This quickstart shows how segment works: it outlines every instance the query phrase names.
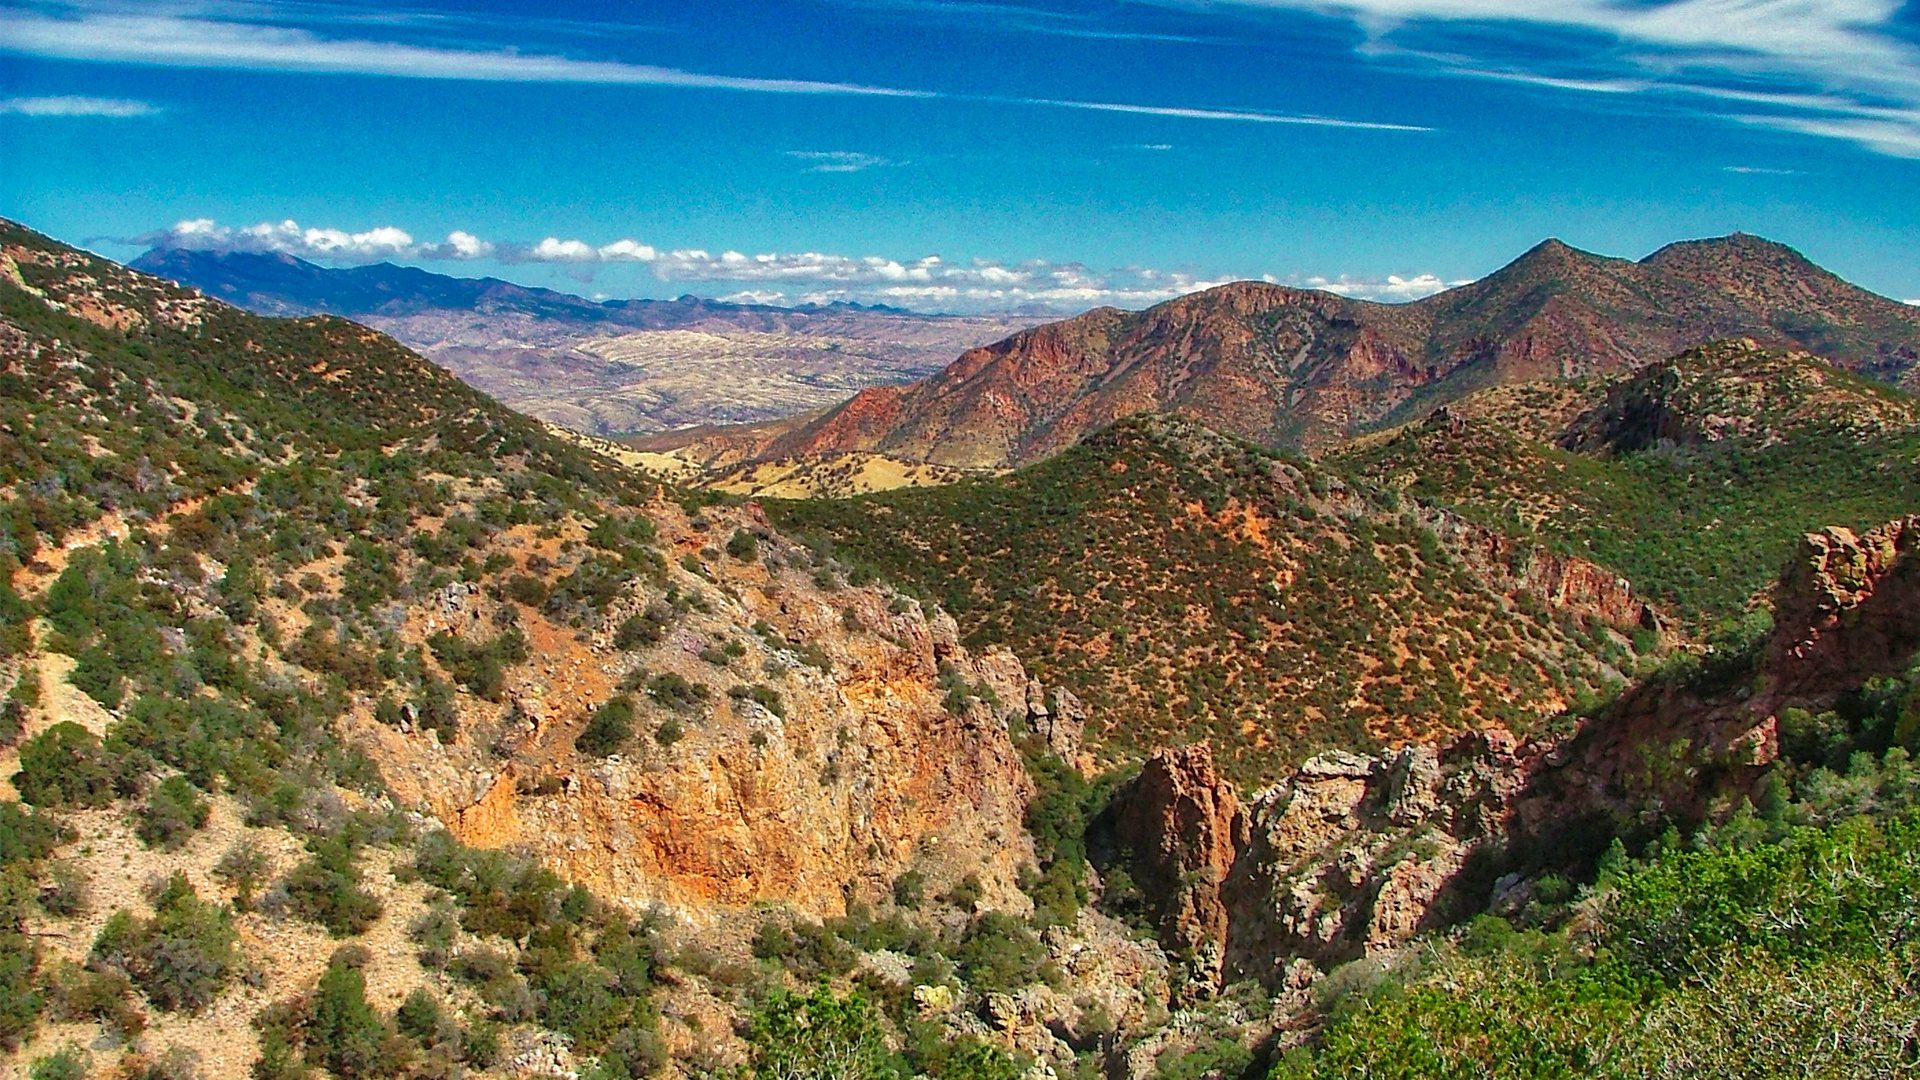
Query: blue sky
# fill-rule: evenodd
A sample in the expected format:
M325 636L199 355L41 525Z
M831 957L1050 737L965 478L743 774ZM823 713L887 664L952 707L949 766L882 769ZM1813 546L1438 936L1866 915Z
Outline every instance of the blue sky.
M791 302L848 298L932 310L1143 305L1208 283L1251 276L1400 300L1485 274L1548 235L1600 253L1638 257L1671 240L1743 230L1791 243L1834 271L1897 299L1920 297L1920 4L1875 0L1167 0L1161 3L712 0L554 6L479 2L258 4L0 4L0 214L122 258L152 241L281 250L340 265L385 259L602 295L717 295Z

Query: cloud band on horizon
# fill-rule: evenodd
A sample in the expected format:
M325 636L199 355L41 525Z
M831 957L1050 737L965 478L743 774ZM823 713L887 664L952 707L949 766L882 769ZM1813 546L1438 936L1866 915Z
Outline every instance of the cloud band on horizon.
M390 225L359 231L302 226L290 219L233 229L201 217L121 241L165 248L275 253L330 263L357 264L389 260L554 264L589 270L602 265L639 265L663 282L745 286L719 298L745 302L777 303L880 302L929 310L1047 310L1065 313L1102 305L1141 307L1246 278L1134 267L1097 271L1079 262L970 260L953 262L935 254L908 259L815 252L749 253L692 248L664 249L628 237L600 245L551 235L535 242L495 243L458 229L439 242L417 240L406 230ZM1285 283L1355 298L1392 302L1413 300L1465 283L1425 273L1379 278L1292 276ZM1282 279L1264 274L1258 280L1279 284Z

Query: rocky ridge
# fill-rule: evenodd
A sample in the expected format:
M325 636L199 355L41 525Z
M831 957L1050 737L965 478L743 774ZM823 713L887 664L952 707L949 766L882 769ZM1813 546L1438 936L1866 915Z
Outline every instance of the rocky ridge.
M1845 369L1905 385L1920 355L1920 318L1910 307L1851 286L1783 245L1739 235L1669 246L1638 262L1595 256L1549 240L1485 279L1414 303L1389 306L1247 281L1176 299L1139 313L1102 309L970 351L933 377L905 386L868 389L818 419L739 433L737 452L756 457L798 457L868 449L963 468L1026 464L1058 452L1093 431L1139 411L1181 414L1266 445L1318 447L1482 386L1621 371L1721 337L1747 335L1769 347L1805 349ZM709 451L728 437L708 434Z
M1416 744L1376 757L1331 750L1310 760L1283 781L1243 801L1215 769L1206 743L1158 752L1117 800L1109 828L1138 880L1148 882L1164 944L1217 985L1247 978L1284 982L1288 957L1307 957L1324 966L1395 949L1415 936L1473 912L1518 903L1530 875L1593 858L1592 841L1639 822L1698 819L1719 794L1749 795L1779 752L1777 726L1786 708L1824 709L1872 677L1902 670L1920 647L1920 518L1909 517L1860 534L1836 528L1809 534L1772 593L1777 629L1730 669L1650 679L1571 730L1521 740L1498 730L1472 733L1442 746Z

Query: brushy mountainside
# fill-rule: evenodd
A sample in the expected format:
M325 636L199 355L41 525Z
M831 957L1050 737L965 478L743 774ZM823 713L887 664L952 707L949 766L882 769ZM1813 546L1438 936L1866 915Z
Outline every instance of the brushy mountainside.
M1359 476L1365 464L1292 459L1172 420L1133 420L1035 469L937 491L854 499L806 545L779 527L791 509L666 488L510 412L382 336L338 319L263 320L0 222L0 1073L38 1080L532 1077L907 1080L1188 1080L1335 1075L1429 1076L1910 1075L1915 1068L1920 712L1920 518L1816 532L1778 555L1713 551L1768 591L1712 654L1688 653L1688 591L1653 604L1551 529L1510 538L1493 509ZM1501 422L1519 438L1602 463L1794 442L1848 417L1852 439L1899 438L1908 401L1839 379L1808 390L1794 358L1749 358L1733 368L1780 378L1546 385ZM922 521L894 553L899 589L833 553L834 527ZM1250 737L1215 678L1279 716L1289 707L1258 667L1272 664L1326 717ZM1124 693L1048 651L1071 639L1131 663ZM1234 775L1278 780L1254 793L1212 767L1192 717L1204 717ZM1203 665L1128 634L1132 618L1201 652ZM1030 640L1005 605L1040 611ZM1871 487L1857 474L1824 477L1840 493ZM841 550L888 555L854 529ZM937 529L998 542L973 552Z
M1675 644L1744 641L1764 614L1750 604L1805 532L1830 523L1862 528L1920 509L1920 400L1808 357L1727 341L1609 378L1487 389L1416 423L1334 449L1316 461L1280 455L1165 418L1133 417L1040 464L1000 477L836 501L768 502L769 513L788 530L819 533L896 582L913 583L951 610L975 643L999 642L1097 707L1100 740L1119 759L1190 738L1207 736L1230 776L1266 781L1319 748L1361 749L1496 724L1521 733L1569 708L1584 708Z
M4 720L0 725L0 863L0 1048L37 1077L77 1075L80 1057L131 1076L530 1075L586 1068L603 1077L734 1067L785 1039L769 1032L805 1017L812 973L846 974L844 944L819 957L822 917L852 935L911 942L956 1003L1034 971L1049 956L1026 921L1036 904L1018 888L1040 859L1022 824L1034 787L1005 718L1042 692L1007 654L971 655L944 616L876 587L857 588L743 509L682 500L508 411L380 335L339 319L263 320L7 225L0 230L0 431ZM884 1019L869 1006L858 1017L913 1038L900 1059L935 1076L1014 1076L1008 1051L913 1008L902 960ZM1116 954L1137 963L1098 1015L1145 1017L1157 953L1122 942ZM1075 881L1055 880L1054 924L1078 908ZM876 927L875 905L926 914Z
M1097 739L1117 761L1195 738L1210 738L1231 776L1266 782L1321 748L1366 749L1490 725L1526 730L1622 676L1659 644L1629 592L1601 573L1592 592L1520 580L1516 570L1532 557L1481 537L1436 530L1392 497L1353 484L1320 465L1210 433L1185 421L1138 417L1116 425L1047 461L1004 477L834 501L767 502L768 513L786 530L829 536L841 551L892 580L916 584L959 620L971 641L1005 643L1046 678L1073 689L1100 719Z
M804 457L833 452L874 451L964 468L1031 464L1126 416L1143 411L1180 415L1264 445L1320 448L1377 425L1418 415L1482 386L1617 372L1720 338L1748 335L1768 347L1806 350L1851 371L1910 387L1920 352L1920 310L1850 285L1785 246L1739 234L1668 246L1638 262L1597 256L1548 240L1486 278L1410 304L1382 304L1250 281L1226 285L1135 312L1100 309L967 352L939 373L909 386L871 388L821 417L747 431L689 436L701 456Z
M1491 389L1466 398L1426 420L1331 451L1324 460L1378 486L1451 511L1550 550L1593 560L1621 574L1699 637L1729 629L1804 532L1830 522L1861 529L1920 508L1920 398L1840 370L1808 354L1768 351L1751 342L1731 341L1693 350L1612 378Z

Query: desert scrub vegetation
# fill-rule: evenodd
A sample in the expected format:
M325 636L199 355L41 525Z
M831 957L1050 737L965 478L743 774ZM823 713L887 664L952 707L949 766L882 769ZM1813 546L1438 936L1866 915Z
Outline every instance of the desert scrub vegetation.
M1920 509L1920 478L1894 463L1910 462L1920 449L1914 396L1838 371L1813 358L1777 356L1724 342L1616 379L1571 386L1591 407L1568 431L1519 433L1527 415L1481 414L1472 398L1452 410L1476 417L1460 428L1413 425L1384 441L1363 441L1330 457L1342 469L1560 553L1591 559L1623 575L1701 638L1722 631L1789 556L1802 533L1832 524L1863 529Z
M1088 735L1118 759L1197 737L1210 738L1225 772L1248 783L1275 779L1290 765L1329 745L1360 749L1492 723L1526 731L1580 691L1598 685L1609 663L1630 661L1607 633L1539 606L1529 610L1512 602L1379 495L1309 462L1165 420L1135 418L1116 425L1047 461L1000 477L837 500L764 502L781 530L804 538L820 563L875 571L955 616L969 645L1004 644L1043 680L1072 690L1098 719ZM974 691L948 675L942 679L950 708L963 709Z
M582 753L592 757L607 757L617 752L632 738L634 731L634 708L632 699L626 695L619 695L599 706L591 715L587 725L575 741L575 747Z
M384 914L362 867L367 849L414 845L411 826L386 812L379 769L340 734L350 713L454 742L462 714L484 714L529 652L525 611L585 628L617 596L665 571L644 506L658 487L548 434L377 334L338 319L266 320L227 308L0 224L0 241L46 254L20 261L30 286L0 280L0 660L36 652L72 658L72 686L101 706L100 723L29 726L41 704L39 678L13 680L0 710L0 741L18 750L17 801L0 803L0 1047L20 1046L47 1016L92 1018L133 1035L134 999L161 1013L202 1011L250 974L235 919L308 920L350 943ZM472 877L434 887L465 934L513 933L507 952L530 1009L519 1021L553 1025L606 1062L625 1052L639 1075L659 1059L646 988L654 962L651 931L609 914L515 861L474 860ZM500 1023L486 1016L451 1020L424 998L370 1023L353 990L357 964L339 955L319 988L263 1021L260 1075L447 1075L493 1063ZM53 963L28 918L79 918L87 901L57 849L77 839L64 818L111 807L143 843L170 855L190 849L217 801L230 800L248 830L284 830L305 852L284 862L238 843L212 869L218 897L175 874L78 945L83 964ZM131 313L109 328L73 314L102 295ZM432 612L449 633L403 635L409 612ZM517 536L555 542L522 556Z
M174 874L153 899L154 916L145 919L122 910L111 915L94 942L88 966L124 975L157 1009L196 1012L209 1005L238 973L242 963L230 910L223 904L201 899L184 875Z

